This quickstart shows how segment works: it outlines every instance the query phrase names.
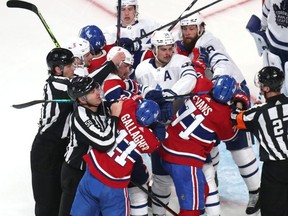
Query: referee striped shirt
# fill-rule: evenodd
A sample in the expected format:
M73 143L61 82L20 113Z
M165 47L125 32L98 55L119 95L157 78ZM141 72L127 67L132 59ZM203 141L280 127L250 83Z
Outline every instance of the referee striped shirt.
M271 161L288 160L288 98L283 94L281 94L267 99L266 103L259 105L257 105L247 110L240 113L237 117L237 128L245 129L245 128L252 132L257 138L259 142L260 146L260 160L265 161Z

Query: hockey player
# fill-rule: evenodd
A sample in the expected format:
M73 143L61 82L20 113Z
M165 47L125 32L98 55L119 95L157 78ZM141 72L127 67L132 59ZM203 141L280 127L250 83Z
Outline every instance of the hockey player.
M110 45L106 45L106 40L104 35L101 29L98 27L94 25L89 25L82 28L81 29L79 35L80 37L85 39L88 40L94 51L94 53L92 61L91 60L90 65L88 68L88 72L91 73L98 69L103 65L107 58L107 54L109 51L114 45L115 44Z
M160 111L158 106L155 102L147 100L142 101L142 97L137 96L115 103L111 105L111 116L105 115L101 117L99 112L101 99L97 90L90 88L83 88L83 82L75 79L71 86L70 95L74 98L78 98L78 104L77 108L72 116L72 123L76 128L75 136L86 140L86 143L93 147L88 154L83 157L88 166L88 168L79 185L78 190L73 205L71 213L74 216L81 215L99 215L101 211L103 216L110 216L129 215L129 205L127 187L130 181L131 172L135 162L141 161L141 152L151 153L160 145L159 141L150 129L145 127L156 121ZM103 135L99 136L99 127L105 127L111 132L103 133L103 128L100 133ZM103 143L102 139L105 134L110 138ZM110 133L115 133L118 125L118 135L114 136ZM90 119L90 125L87 124L87 118ZM158 135L156 130L153 132ZM89 76L85 79L89 80Z
M183 40L176 42L178 53L188 56L194 61L200 55L206 66L212 73L211 78L213 79L221 75L229 75L233 77L244 92L245 94L240 93L236 95L235 105L242 106L246 108L250 106L250 102L249 97L250 97L249 90L243 75L239 69L228 54L220 40L207 31L205 27L205 23L201 15L197 13L180 21L181 32ZM251 145L252 145L251 137L250 133L246 133L245 131L240 131L237 136L242 142L236 145L230 144L226 144L227 149L231 152L234 161L238 167L241 175L247 186L249 193L249 202L246 211L247 214L252 214L258 211L259 202L257 205L258 200L260 181L258 163L254 152ZM211 156L213 160L213 164L218 164L219 155L216 147L211 152ZM237 103L238 99L242 103Z
M162 165L168 171L172 178L174 183L180 207L180 211L179 216L200 216L200 210L204 210L205 200L208 193L208 188L205 176L202 170L204 164L207 156L218 138L226 142L232 142L235 138L238 131L234 129L230 120L231 110L228 104L232 99L236 91L236 83L235 79L227 75L217 77L214 81L214 86L210 80L202 80L208 78L198 78L197 84L194 90L195 94L185 101L178 111L167 129L168 137L164 141L160 149L160 155L163 160ZM207 91L206 94L197 95L197 86Z
M162 91L164 96L175 96L190 93L196 84L197 78L196 72L191 65L191 62L189 58L178 54L174 54L175 42L171 33L165 30L162 31L155 31L151 38L152 50L155 58L145 60L138 65L135 71L135 79L141 84L152 87L155 91L150 91L146 94L145 98L156 99L162 96ZM153 174L152 179L152 191L155 196L160 199L163 203L167 204L169 201L171 190L172 180L168 173L164 170L160 164L160 160L158 152L154 152L151 156L152 160L152 170ZM161 108L161 116L160 118L162 122L166 122L172 119L173 115L172 109L173 107L173 100L169 101L166 101L160 104ZM152 205L154 215L164 215L166 211L157 203L153 202ZM174 105L177 106L178 101L174 101Z
M138 0L121 0L121 19L120 38L124 38L134 40L154 30L161 25L151 20L143 19L138 19L139 9ZM104 30L104 34L108 44L114 44L117 39L117 26L114 25L109 27ZM135 41L132 46L127 47L130 52L134 52L140 50L144 50L150 45L146 45L150 37L146 37L139 41ZM128 41L122 40L120 45L130 45Z
M252 15L246 27L252 35L255 40L259 56L263 56L263 66L275 66L282 70L287 78L288 74L288 41L287 37L288 31L288 4L287 0L264 0L262 8L262 14L261 21L256 15ZM287 95L288 95L288 81L284 82L284 83L281 91Z
M287 194L288 188L288 136L287 131L288 109L288 97L280 93L284 80L283 72L279 68L272 66L266 66L259 71L256 77L257 79L256 83L266 100L266 102L260 105L256 105L247 110L233 113L231 117L237 128L242 129L247 129L253 133L258 139L260 148L260 159L263 163L261 181L260 194L259 199L261 200L260 204L261 216L284 215L288 216L288 198Z
M147 33L153 31L159 27L160 27L160 24L152 20L144 19L138 19L139 11L139 7L138 0L121 0L121 13L120 40L117 45L122 47L126 49L133 55L134 59L134 63L133 68L135 69L137 65L141 62L141 58L144 58L143 52L148 48L150 48L150 44L149 42L150 36L145 37L140 40L136 39L143 36ZM103 31L108 45L116 43L117 39L117 26L113 25L114 26L110 26ZM130 74L130 78L134 78L134 73ZM116 8L119 6L117 4Z
M75 58L74 64L76 68L75 69L74 73L77 75L82 76L88 75L88 69L86 69L90 67L91 61L93 57L93 50L91 50L91 47L89 41L79 37L72 37L68 39L63 47L69 49L73 54Z
M134 95L138 95L142 94L142 90L144 92L149 90L149 88L143 88L134 80L129 79L129 77L133 63L133 58L131 54L125 49L119 46L115 46L108 52L107 56L107 60L112 59L117 53L122 52L125 54L125 60L118 66L116 70L112 71L103 84L103 90L105 99L110 102L118 100L122 98L129 98ZM130 197L130 213L135 216L137 215L142 216L148 214L148 199L147 194L134 185L129 183L128 190ZM147 187L146 183L147 183L149 177L149 173L146 167L141 164L143 163L135 162L131 178L133 181L141 185L146 188ZM149 158L146 154L142 154L142 157Z

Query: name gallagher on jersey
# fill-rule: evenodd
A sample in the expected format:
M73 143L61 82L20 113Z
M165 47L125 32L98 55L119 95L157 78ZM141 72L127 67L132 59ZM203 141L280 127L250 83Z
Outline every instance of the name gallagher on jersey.
M135 124L130 115L131 114L126 114L121 117L121 121L122 121L125 127L128 132L128 133L132 138L136 145L140 147L142 151L148 150L149 148L149 146L141 133L138 128Z

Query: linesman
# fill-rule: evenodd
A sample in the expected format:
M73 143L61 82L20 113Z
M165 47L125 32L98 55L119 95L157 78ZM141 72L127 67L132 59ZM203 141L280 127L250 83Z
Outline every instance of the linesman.
M263 163L260 192L260 205L261 215L264 216L280 215L287 216L288 214L288 160L288 99L285 95L280 93L284 80L284 73L279 69L272 66L268 66L261 69L255 77L255 84L260 88L261 94L265 96L266 103L255 106L245 111L238 112L234 112L231 117L234 124L238 129L247 129L253 133L257 138L259 143L260 159Z

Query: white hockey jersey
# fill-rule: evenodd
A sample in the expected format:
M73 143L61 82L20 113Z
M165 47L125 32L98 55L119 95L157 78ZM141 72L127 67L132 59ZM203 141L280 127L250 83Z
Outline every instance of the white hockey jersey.
M266 35L268 39L272 46L279 49L288 51L288 36L287 38L288 32L288 1L286 0L265 0L264 5L263 3L262 14L261 25L264 30L265 28Z
M135 77L138 82L144 85L150 86L155 89L158 84L162 89L170 89L178 95L186 94L191 92L196 85L197 77L196 73L194 69L191 65L191 61L188 57L181 55L177 54L173 54L173 55L170 61L165 67L161 67L157 68L155 64L155 59L153 58L145 60L138 65L135 71Z
M160 27L160 24L151 20L143 19L138 19L135 23L135 24L124 27L121 26L120 31L120 37L126 37L131 39L132 40L141 37L147 33L151 32ZM107 43L108 44L112 44L116 42L117 38L117 28L114 24L113 26L109 26L108 28L104 29L103 33L106 39ZM149 45L144 46L150 38L150 36L149 36L147 37L146 37L141 40L142 44L142 50L145 50L148 46Z
M195 46L196 48L205 47L206 49L209 53L209 63L208 67L213 71L213 76L228 75L232 76L238 83L242 83L245 79L244 76L238 67L229 55L221 41L217 38L210 32L209 31L205 31L203 35L198 39ZM189 56L192 60L194 56ZM193 55L193 53L189 54Z

